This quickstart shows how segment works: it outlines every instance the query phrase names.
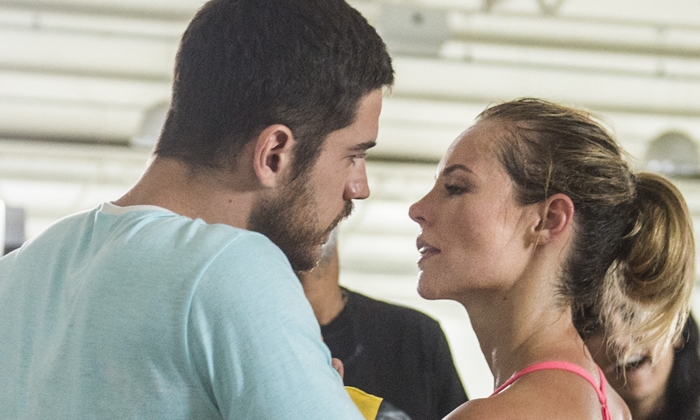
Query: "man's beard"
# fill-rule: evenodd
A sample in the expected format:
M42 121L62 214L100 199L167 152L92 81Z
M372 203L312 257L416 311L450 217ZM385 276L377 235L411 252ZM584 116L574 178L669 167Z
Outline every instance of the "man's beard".
M278 196L271 199L262 199L254 206L248 221L248 229L261 233L266 236L284 252L296 272L309 271L315 267L320 257L321 247L328 239L331 232L341 220L349 216L352 212L354 207L352 201L348 200L340 214L333 221L329 226L320 227L318 217L318 205L308 181L308 176L301 176L284 187L284 191Z

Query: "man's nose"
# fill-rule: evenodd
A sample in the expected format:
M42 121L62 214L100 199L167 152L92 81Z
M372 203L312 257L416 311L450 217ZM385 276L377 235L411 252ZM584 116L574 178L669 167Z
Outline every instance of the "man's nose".
M370 196L370 191L368 183L364 159L360 162L358 162L358 167L353 172L350 178L347 182L343 198L346 200L359 199L365 199Z

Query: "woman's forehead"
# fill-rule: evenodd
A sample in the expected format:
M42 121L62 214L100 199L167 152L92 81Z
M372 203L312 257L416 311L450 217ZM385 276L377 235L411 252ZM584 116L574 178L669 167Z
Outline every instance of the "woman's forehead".
M441 171L446 166L453 162L458 161L462 162L480 159L496 159L495 151L502 140L502 133L504 129L504 125L497 121L480 121L462 133L456 138L448 149L440 164L439 170Z

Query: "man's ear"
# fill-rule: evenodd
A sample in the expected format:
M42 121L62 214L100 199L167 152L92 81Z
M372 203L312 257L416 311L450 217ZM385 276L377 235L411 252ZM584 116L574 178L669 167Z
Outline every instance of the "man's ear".
M550 243L564 234L569 232L573 225L574 207L572 200L564 194L556 194L551 196L541 204L540 221L532 233L536 238L536 243L539 245Z
M261 131L256 140L254 156L254 167L255 173L260 183L266 187L275 187L281 182L282 178L293 161L293 149L295 142L292 132L286 125L276 124L267 127Z

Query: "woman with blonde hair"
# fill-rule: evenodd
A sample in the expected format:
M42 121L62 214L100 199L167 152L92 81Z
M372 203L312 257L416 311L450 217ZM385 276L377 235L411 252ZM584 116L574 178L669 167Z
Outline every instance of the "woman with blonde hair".
M630 419L630 413L621 398L610 388L583 341L598 326L603 325L613 351L623 359L643 348L663 349L677 339L687 316L694 273L694 254L691 221L684 200L675 187L660 176L646 173L633 174L622 156L622 150L608 132L586 112L535 99L521 99L487 108L478 118L476 124L455 139L440 163L435 187L411 207L409 214L422 228L416 244L420 252L418 292L427 299L452 299L464 305L493 375L496 389L491 397L469 401L452 412L446 419Z

